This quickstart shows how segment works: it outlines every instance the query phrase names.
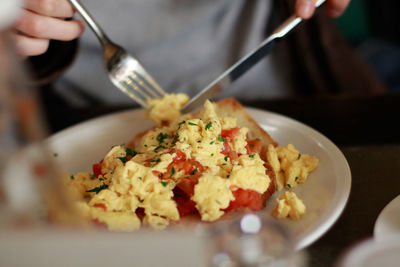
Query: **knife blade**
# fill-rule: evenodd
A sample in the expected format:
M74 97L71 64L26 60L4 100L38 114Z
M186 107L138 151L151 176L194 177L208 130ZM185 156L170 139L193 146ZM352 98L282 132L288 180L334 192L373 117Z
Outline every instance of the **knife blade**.
M227 88L236 80L256 64L271 51L274 45L288 33L303 21L303 19L295 15L293 15L286 20L270 35L257 47L251 51L230 67L218 77L203 89L186 104L180 111L184 114L195 110L200 106L208 99L211 99ZM316 8L322 5L327 0L318 0L316 3Z

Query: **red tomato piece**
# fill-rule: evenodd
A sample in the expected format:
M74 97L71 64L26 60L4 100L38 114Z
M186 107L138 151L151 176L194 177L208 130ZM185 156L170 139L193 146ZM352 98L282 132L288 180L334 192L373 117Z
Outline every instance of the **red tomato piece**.
M102 174L102 166L103 160L99 161L101 162L92 165L93 174L97 177Z
M231 140L232 140L237 136L238 136L240 132L240 128L231 128L233 129L226 130L222 130L221 133L221 137Z
M240 188L232 192L235 198L235 200L231 201L228 207L223 211L228 211L241 207L246 207L253 210L260 210L262 207L262 194L259 193L253 190L247 189L248 190L240 189Z
M187 198L177 197L179 198L175 198L175 200L177 204L178 211L181 217L183 217L183 216L197 213L196 204L195 202Z
M193 181L192 179L187 178L183 178L177 185L177 187L183 191L186 195L190 197L193 196L194 192L194 187L197 183L197 181Z
M247 142L246 149L248 154L253 154L257 153L260 154L262 150L262 144L261 140L257 139L253 139L255 140L248 140Z
M92 206L98 208L101 208L105 211L107 211L107 208L105 204L103 203L96 203Z
M161 172L153 170L152 173L159 178L162 178L163 174Z
M222 151L221 149L221 153L229 157L231 161L236 160L239 156L237 152L233 150L232 149L228 143L226 142L224 142L224 145Z

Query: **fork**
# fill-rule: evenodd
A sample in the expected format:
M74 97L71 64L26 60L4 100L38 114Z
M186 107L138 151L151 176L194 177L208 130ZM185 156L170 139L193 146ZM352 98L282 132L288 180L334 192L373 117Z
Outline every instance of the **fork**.
M148 107L147 101L153 98L159 98L166 94L164 91L151 76L135 58L128 53L125 49L111 41L102 29L80 1L81 0L69 0L69 1L80 15L86 22L99 40L103 48L104 64L109 77L113 84L143 107L147 109Z

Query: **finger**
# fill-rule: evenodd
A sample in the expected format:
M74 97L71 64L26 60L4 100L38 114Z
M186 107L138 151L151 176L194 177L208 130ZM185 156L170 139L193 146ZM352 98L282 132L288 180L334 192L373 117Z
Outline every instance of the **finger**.
M82 22L76 20L66 21L62 19L55 18L43 16L37 14L26 10L22 10L22 13L14 26L15 29L29 36L42 39L52 39L64 41L68 41L77 38L83 31L84 27Z
M297 0L296 3L295 11L296 15L304 19L309 19L313 14L315 10L315 0Z
M24 56L34 56L42 54L46 52L48 48L49 44L49 40L30 37L20 34L16 34L14 38L15 47L18 54Z
M71 4L66 0L26 0L25 3L24 7L27 9L35 12L42 15L54 17L65 18L72 17L74 14L74 10Z
M326 10L329 16L334 17L338 17L343 14L343 13L349 4L350 2L350 0L332 0L328 1L326 6Z

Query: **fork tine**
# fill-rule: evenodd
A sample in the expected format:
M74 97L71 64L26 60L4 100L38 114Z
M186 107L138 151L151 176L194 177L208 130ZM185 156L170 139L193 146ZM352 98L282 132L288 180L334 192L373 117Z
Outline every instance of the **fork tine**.
M142 88L144 94L148 95L150 97L155 97L155 98L159 97L159 96L155 90L151 88L151 84L138 72L134 70L132 75L130 77L134 82L138 84L138 86Z
M137 71L135 71L135 73L146 85L147 83L148 88L152 88L151 92L154 93L158 93L158 94L154 96L158 97L162 96L166 93L164 91L150 75L146 73L146 72L143 68L142 72L143 74Z
M120 84L117 85L117 87L121 88L121 89L139 104L143 107L146 108L148 108L147 101L147 97L143 96L142 90L138 87L136 83L132 83L131 79L129 79L129 82L128 82L124 80L119 82Z

